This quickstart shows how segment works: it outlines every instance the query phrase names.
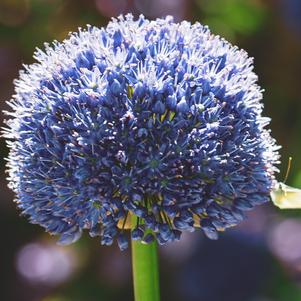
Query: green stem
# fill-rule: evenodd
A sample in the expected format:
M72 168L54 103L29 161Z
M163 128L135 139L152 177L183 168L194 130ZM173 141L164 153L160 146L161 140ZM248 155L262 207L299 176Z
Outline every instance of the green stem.
M132 241L132 265L133 275L134 289L135 301L160 301L159 282L158 262L157 249L157 245L156 241L149 244L144 244L139 241ZM133 227L136 227L136 218L131 217Z

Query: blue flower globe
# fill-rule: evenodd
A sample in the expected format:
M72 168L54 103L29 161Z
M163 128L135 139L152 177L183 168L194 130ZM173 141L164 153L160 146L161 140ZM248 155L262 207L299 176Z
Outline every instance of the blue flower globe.
M10 187L15 192L17 206L30 221L43 227L51 234L60 235L59 244L73 243L81 236L83 229L87 229L91 236L99 235L103 245L111 245L115 238L123 251L128 245L126 230L131 219L131 238L149 243L155 238L160 245L180 239L181 233L201 228L210 239L217 239L219 231L234 226L244 218L243 212L268 201L275 180L274 176L278 159L277 146L265 127L270 120L262 116L262 94L253 70L252 59L243 51L211 33L207 27L197 23L192 25L188 22L174 23L171 17L150 21L141 16L136 21L131 14L113 20L104 28L88 27L70 35L64 42L45 46L45 51L37 50L35 54L36 63L25 67L16 83L16 93L9 103L11 109L5 133L10 150L8 167Z

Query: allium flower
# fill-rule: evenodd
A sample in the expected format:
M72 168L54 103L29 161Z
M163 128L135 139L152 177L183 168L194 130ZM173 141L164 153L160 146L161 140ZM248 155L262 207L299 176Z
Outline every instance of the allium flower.
M31 222L39 224L52 234L59 234L61 244L73 243L80 237L83 229L88 229L91 236L100 235L102 244L110 245L116 237L121 250L128 245L125 233L129 219L134 216L138 217L136 227L132 227L131 238L148 243L155 238L161 244L180 239L181 231L192 231L200 227L210 239L216 239L219 231L235 225L244 218L243 211L268 201L274 182L275 164L278 159L277 148L266 127L270 119L262 117L262 96L252 64L246 53L217 36L212 35L206 26L184 22L176 25L171 17L149 21L142 16L135 22L131 14L109 23L106 28L89 27L73 34L64 42L47 45L45 52L38 49L34 56L38 62L25 68L16 82L16 94L10 104L12 110L5 135L10 140L9 171L10 186L16 193L18 206Z

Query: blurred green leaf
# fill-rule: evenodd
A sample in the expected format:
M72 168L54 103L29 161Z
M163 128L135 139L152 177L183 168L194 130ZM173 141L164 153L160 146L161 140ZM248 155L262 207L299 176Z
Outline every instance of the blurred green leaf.
M232 39L237 34L251 34L258 30L264 21L266 16L266 10L264 6L258 2L250 0L198 0L197 3L205 15L204 23L209 25L213 32L220 34Z

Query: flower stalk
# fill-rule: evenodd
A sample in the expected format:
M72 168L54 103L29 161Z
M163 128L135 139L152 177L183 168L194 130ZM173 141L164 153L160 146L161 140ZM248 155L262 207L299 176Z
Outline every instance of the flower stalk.
M136 241L132 239L132 269L133 277L134 291L135 301L160 301L159 276L158 260L157 249L157 243L158 242L154 241L148 244L145 244L140 241ZM132 225L136 225L136 218L132 217Z

